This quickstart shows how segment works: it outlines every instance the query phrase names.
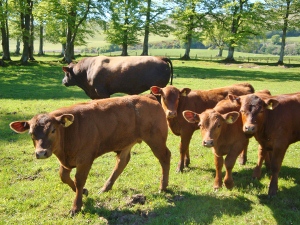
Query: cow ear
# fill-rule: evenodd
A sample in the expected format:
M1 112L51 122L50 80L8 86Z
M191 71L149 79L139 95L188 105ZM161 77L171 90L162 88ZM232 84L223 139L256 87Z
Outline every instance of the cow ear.
M229 113L223 115L223 119L224 118L226 123L228 124L232 124L236 122L240 114L238 112L234 111L233 112L229 112Z
M279 103L277 100L273 99L269 99L265 102L266 104L266 109L272 110L278 106L279 104Z
M62 70L67 73L69 72L70 73L71 72L71 68L67 67L62 67Z
M28 129L29 131L30 126L28 122L26 121L16 121L11 123L9 124L11 125L9 125L11 129L17 133L23 133L27 131Z
M153 94L156 95L161 95L162 90L161 89L160 87L156 86L152 86L150 89Z
M182 112L183 116L187 122L192 123L198 123L200 122L200 118L198 114L194 112L187 110Z
M71 114L64 114L58 117L56 117L56 120L61 123L63 127L67 127L71 125L72 124L74 120L74 116Z
M180 90L181 97L182 96L186 96L190 93L191 89L189 88L184 88Z
M236 101L236 102L240 104L240 97L236 95L230 94L228 94L228 99L232 102Z

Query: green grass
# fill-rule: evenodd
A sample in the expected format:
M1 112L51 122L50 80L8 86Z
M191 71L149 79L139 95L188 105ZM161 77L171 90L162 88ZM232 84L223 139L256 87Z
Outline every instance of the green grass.
M68 215L75 195L68 186L61 182L58 173L58 161L55 156L45 160L37 160L34 156L34 150L29 134L16 134L10 130L8 124L16 120L29 119L38 113L51 111L60 107L89 100L82 90L76 87L65 88L61 83L63 73L56 57L37 58L38 62L30 63L26 66L9 66L0 69L0 166L0 224L193 224L297 224L299 220L300 202L300 183L299 142L291 145L285 157L279 177L279 191L276 197L269 199L267 195L269 180L269 176L264 166L261 180L252 180L251 175L257 159L257 142L251 139L248 151L248 161L245 166L235 165L234 174L235 187L231 191L223 188L216 192L212 188L215 171L212 151L201 146L200 132L196 131L190 144L191 158L191 166L182 173L175 172L179 157L179 138L170 132L167 144L172 153L169 187L167 193L158 193L159 181L161 173L159 163L145 143L134 145L131 160L109 193L97 194L115 166L115 153L109 153L95 160L86 183L90 195L84 198L83 211L73 218ZM299 63L287 68L274 65L261 63L257 64L249 63L225 64L218 62L196 60L184 61L173 59L175 79L173 84L179 88L188 87L195 89L208 89L243 82L250 82L256 90L268 89L274 94L297 92L300 86L300 78ZM142 194L147 197L145 204L128 205L127 201L135 194ZM46 64L44 60L52 61Z

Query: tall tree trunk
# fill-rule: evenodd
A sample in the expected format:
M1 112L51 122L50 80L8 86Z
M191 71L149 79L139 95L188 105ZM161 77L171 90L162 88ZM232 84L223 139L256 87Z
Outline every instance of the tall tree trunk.
M3 51L2 60L11 60L10 56L9 47L9 31L8 27L7 10L7 2L6 0L4 8L1 0L0 2L0 6L2 9L2 6L4 11L2 12L5 17L6 18L2 18L4 19L0 21L1 30L2 42L2 49Z
M40 25L39 40L39 50L38 55L44 55L43 46L43 28L44 30L43 25Z
M186 44L185 53L183 57L181 57L181 59L188 60L190 59L190 51L192 42L192 38L190 34L189 33L186 40Z
M127 42L123 42L122 47L122 51L121 56L128 56L128 46Z
M145 25L145 30L143 46L143 51L141 55L148 55L148 45L149 41L150 25L150 18L151 4L151 0L147 0L147 9Z
M26 14L22 13L21 14L21 26L22 32L23 46L23 50L21 58L21 62L23 63L27 63L29 59L29 48L30 40L29 42L30 30L30 16L28 12L24 13ZM30 4L30 0L27 0L28 8Z
M240 21L241 17L241 13L243 12L243 4L247 2L248 1L240 1L240 4L235 6L234 9L234 11L232 17L233 17L231 27L231 33L234 38L235 38L236 34L237 36ZM234 47L236 42L235 39L232 39L229 44L228 55L226 59L224 60L227 61L231 62L235 61L234 56Z
M228 54L226 59L224 60L230 62L234 62L235 61L234 56L234 51L235 49L232 45L231 43L228 50Z
M62 45L61 56L64 56L65 55L66 43L62 43Z
M34 55L33 57L34 49L34 20L32 12L33 6L33 1L30 1L29 16L30 14L30 37L29 41L30 39L29 48L29 59L31 60L35 60Z
M222 57L223 52L223 48L219 47L219 51L217 57Z
M20 55L20 40L21 39L17 38L16 43L16 48L15 53L16 55Z
M284 18L284 22L282 30L283 31L282 36L281 46L279 59L277 63L280 65L281 65L285 64L283 62L285 49L286 41L286 36L288 25L288 20L290 8L290 5L291 1L286 1L287 5L286 6L286 13Z

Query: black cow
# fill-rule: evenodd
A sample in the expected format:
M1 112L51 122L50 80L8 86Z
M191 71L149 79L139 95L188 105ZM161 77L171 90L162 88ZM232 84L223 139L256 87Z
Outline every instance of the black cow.
M165 87L171 78L170 82L172 85L173 73L173 67L170 59L163 57L145 56L113 57L99 56L97 57L88 57L81 60L76 64L72 63L65 67L62 68L65 73L65 76L62 81L65 86L74 86L76 85L84 90L87 95L92 99L109 98L113 93L139 94L150 89L150 87L156 85L156 86Z

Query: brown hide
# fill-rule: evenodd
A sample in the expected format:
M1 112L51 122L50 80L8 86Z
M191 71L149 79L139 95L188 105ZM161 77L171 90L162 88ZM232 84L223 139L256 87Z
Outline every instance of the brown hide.
M113 151L117 152L117 160L116 165L110 177L102 188L102 191L107 191L111 189L116 179L122 172L130 159L130 151L133 145L142 141L148 144L151 149L160 162L162 169L162 177L160 187L161 190L165 190L168 184L168 180L170 163L170 152L166 145L168 130L167 122L163 110L158 102L148 97L140 96L126 96L100 100L96 100L86 103L78 104L56 110L47 114L38 114L28 121L14 122L10 124L11 128L17 132L21 133L29 130L35 146L37 158L48 158L52 153L56 155L61 164L60 169L60 175L63 182L68 184L76 194L72 210L73 214L79 211L82 205L82 194L87 193L84 187L89 171L94 160L105 153ZM76 168L75 180L73 181L70 177L71 168Z
M150 87L154 85L165 87L168 83L171 77L171 83L172 85L173 71L172 63L169 58L163 57L146 56L114 57L99 56L97 57L88 57L81 60L76 64L72 63L67 66L69 67L63 67L65 75L62 81L65 86L72 86L76 85L84 90L87 95L92 99L108 98L115 93L138 94L149 90Z
M272 176L271 177L268 194L270 196L276 195L278 188L278 176L284 156L290 144L300 140L300 120L299 116L300 106L300 93L295 93L293 94L289 94L267 97L269 98L261 98L255 95L249 95L241 97L241 108L244 132L254 134L255 139L257 140L261 147L260 152L262 158L267 155L267 151L271 151L272 155L270 164ZM261 172L261 165L258 164L254 170L253 176L259 178Z
M177 167L177 171L183 171L183 168L188 166L190 162L189 149L189 144L192 136L195 130L200 128L195 124L189 123L183 118L182 112L186 110L190 110L197 113L201 113L207 109L212 108L221 100L225 99L228 94L242 95L252 93L254 92L254 88L249 83L244 83L242 84L237 84L230 86L208 90L198 90L192 91L191 89L187 88L180 89L180 90L173 86L168 86L164 88L156 87L151 87L151 92L157 95L161 95L162 99L161 103L167 117L168 124L173 133L181 137L180 146L180 160Z

